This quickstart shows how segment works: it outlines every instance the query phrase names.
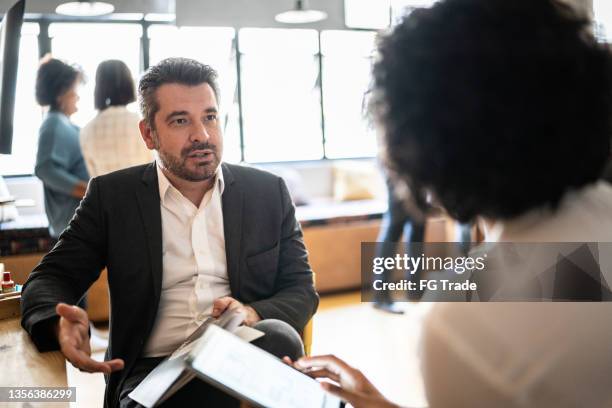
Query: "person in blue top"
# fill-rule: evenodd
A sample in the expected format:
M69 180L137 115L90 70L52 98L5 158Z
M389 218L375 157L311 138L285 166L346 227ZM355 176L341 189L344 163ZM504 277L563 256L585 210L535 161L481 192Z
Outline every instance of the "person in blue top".
M89 177L81 151L79 140L79 128L70 121L70 116L77 111L78 94L77 89L83 78L82 73L77 69L57 59L45 57L38 69L36 83L36 101L43 107L50 107L44 119L39 132L38 149L35 168L35 174L43 183L44 188L45 208L49 223L49 231L52 238L57 239L68 224L85 193Z

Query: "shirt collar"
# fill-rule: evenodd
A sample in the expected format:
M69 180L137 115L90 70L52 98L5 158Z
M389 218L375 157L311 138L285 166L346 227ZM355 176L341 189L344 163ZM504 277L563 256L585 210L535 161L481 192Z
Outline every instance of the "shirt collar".
M170 182L161 169L160 165L158 160L156 160L156 168L158 179L159 191L160 195L160 199L163 203L165 200L166 194L169 188L175 188ZM223 195L225 185L224 182L223 172L220 164L215 173L215 182L214 187L219 188L219 196Z

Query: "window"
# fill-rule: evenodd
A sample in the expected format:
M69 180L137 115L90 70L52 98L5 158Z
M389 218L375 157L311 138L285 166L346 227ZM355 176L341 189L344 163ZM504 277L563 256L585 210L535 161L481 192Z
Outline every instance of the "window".
M12 154L0 157L0 175L30 174L34 173L34 167L38 137L38 132L42 119L42 111L36 102L35 95L35 83L38 64L38 35L39 27L37 23L23 23L19 54L19 61L16 91L14 122L14 130L12 148Z
M323 31L321 36L323 79L322 83L323 91L326 142L325 147L327 157L332 158L363 157L376 155L377 146L375 133L365 116L364 101L365 94L370 84L371 72L371 58L375 45L375 33L371 32L341 31Z
M593 8L594 18L596 25L596 33L599 39L606 42L612 42L612 3L608 0L593 0Z
M347 27L367 29L382 29L389 26L390 18L390 6L389 1L373 0L344 0L345 12L345 23Z
M370 57L376 35L374 31L328 30L320 33L311 29L281 29L243 28L238 33L230 27L178 27L154 22L148 28L150 65L168 57L181 56L197 59L212 66L219 72L220 104L224 134L224 160L231 162L245 161L254 163L288 161L317 160L324 158L372 157L376 154L376 138L364 115L364 94L369 86L371 65ZM141 41L144 25L140 22L53 22L49 27L53 56L81 66L88 82L80 89L79 111L71 118L80 128L95 116L93 97L96 69L101 60L120 59L127 63L136 80L141 74ZM39 129L43 114L34 97L35 76L38 65L38 23L26 23L23 27L17 88L13 153L0 159L0 175L33 174ZM393 0L384 7L389 12L411 0ZM239 118L240 107L242 111L242 130ZM238 47L241 60L236 60Z
M266 29L248 28L240 30L239 35L241 56L241 74L243 113L244 151L246 162L261 162L322 159L323 155L321 120L320 95L318 84L318 34L315 30L297 29Z
M388 0L384 1L378 0L344 0L345 10L345 23L347 27L365 29L384 29L389 27L391 21L395 25L403 15L410 12L412 9L422 7L430 7L438 0Z
M235 32L233 28L178 27L167 25L152 25L148 30L150 41L150 64L153 65L165 58L172 57L182 57L191 58L211 66L216 69L219 75L218 79L220 90L220 106L224 136L224 146L223 161L235 163L240 162L241 156L238 101L237 96L237 75L234 44Z
M119 59L125 62L130 69L134 77L138 78L140 71L140 38L142 34L142 27L138 24L100 23L52 23L49 28L49 33L52 40L52 46L53 56L69 63L74 63L82 67L85 73L87 81L80 90L79 111L73 115L72 120L75 124L81 127L94 117L96 113L93 97L95 84L95 73L99 63L108 59ZM134 105L129 107L135 109Z
M416 8L425 7L425 8L433 6L438 0L391 0L391 24L395 25L399 23L404 15L410 14L410 12Z

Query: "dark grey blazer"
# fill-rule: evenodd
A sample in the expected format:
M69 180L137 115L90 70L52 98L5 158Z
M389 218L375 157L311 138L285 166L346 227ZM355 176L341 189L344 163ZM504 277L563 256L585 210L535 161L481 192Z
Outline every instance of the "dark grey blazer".
M68 227L62 234L57 244L33 271L23 288L22 301L22 325L30 334L40 351L60 349L49 327L58 319L54 308L59 301L75 305L106 266L108 272L111 307L110 341L106 359L123 358L126 368L107 377L105 406L118 406L118 393L126 376L141 353L155 322L160 297L162 277L162 239L160 201L156 168L153 163L123 170L92 179L87 192ZM266 172L242 166L222 164L225 187L222 199L227 266L232 296L242 302L251 305L262 318L281 319L300 332L316 310L318 301L300 227L295 217L294 207L283 179Z

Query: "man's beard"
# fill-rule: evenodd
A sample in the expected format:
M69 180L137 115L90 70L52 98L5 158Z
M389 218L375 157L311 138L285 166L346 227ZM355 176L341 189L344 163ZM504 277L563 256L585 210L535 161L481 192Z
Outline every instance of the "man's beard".
M208 143L201 143L197 142L188 147L181 150L180 158L162 151L157 142L158 154L163 166L174 175L182 179L189 181L203 181L215 176L216 171L219 165L220 161L216 145ZM211 161L202 165L198 165L195 170L188 168L187 163L187 158L194 150L205 150L203 149L211 150Z

